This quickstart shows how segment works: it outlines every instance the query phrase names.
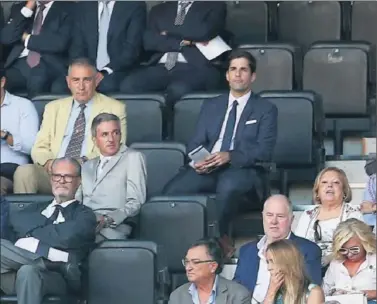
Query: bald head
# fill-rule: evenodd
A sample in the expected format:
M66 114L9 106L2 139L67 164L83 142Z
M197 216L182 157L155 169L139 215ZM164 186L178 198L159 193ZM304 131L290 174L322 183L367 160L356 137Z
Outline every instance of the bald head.
M293 211L292 204L286 196L278 194L280 195L273 195L267 199L264 204L263 213L263 223L265 235L267 236L267 241L270 242L285 238L290 234L293 217Z

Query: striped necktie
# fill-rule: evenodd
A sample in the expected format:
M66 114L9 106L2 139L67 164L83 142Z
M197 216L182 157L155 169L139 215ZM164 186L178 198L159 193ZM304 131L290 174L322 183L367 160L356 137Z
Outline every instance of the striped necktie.
M70 141L66 150L65 156L68 157L76 158L80 158L81 154L82 146L85 136L85 128L86 122L84 110L85 110L86 106L85 104L80 104L80 112L75 122L72 136L71 137Z

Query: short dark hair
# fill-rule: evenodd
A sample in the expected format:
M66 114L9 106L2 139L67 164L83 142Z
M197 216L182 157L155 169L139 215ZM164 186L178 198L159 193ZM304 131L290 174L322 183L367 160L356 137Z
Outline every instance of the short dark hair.
M70 157L62 157L54 160L53 161L51 166L51 170L53 170L54 166L58 163L62 161L66 161L72 164L76 169L76 176L81 177L81 166L79 162L74 158Z
M255 73L257 65L255 57L249 52L245 50L241 49L236 49L230 52L228 59L228 70L230 66L233 59L246 58L244 59L248 60L249 66L252 73Z
M210 256L212 260L216 262L218 266L216 270L216 274L220 274L222 272L224 263L224 256L222 248L217 238L204 238L197 241L191 245L189 249L197 247L202 246L206 247L208 255Z
M91 131L92 137L95 137L97 133L97 127L103 122L115 121L119 123L120 126L120 120L118 116L114 114L108 113L100 113L93 119L91 127Z

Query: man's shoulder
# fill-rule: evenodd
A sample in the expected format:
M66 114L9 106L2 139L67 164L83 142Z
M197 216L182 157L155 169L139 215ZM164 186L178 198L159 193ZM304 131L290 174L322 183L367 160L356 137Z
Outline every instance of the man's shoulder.
M241 256L244 257L246 256L251 258L250 253L256 253L258 252L258 248L257 247L258 241L255 240L245 244L240 248L240 258Z
M96 93L96 98L102 103L106 103L108 106L113 107L124 107L125 103L116 99L100 93Z
M252 94L250 98L251 98L251 102L253 102L254 106L260 110L261 111L265 112L269 112L273 110L277 110L277 108L275 104L271 102L268 98L263 98L258 95L260 94Z
M48 109L58 109L61 105L65 105L66 103L73 102L73 97L71 96L67 96L65 97L53 100L47 103L45 107L46 111Z
M320 249L317 244L305 238L294 235L293 242L294 242L299 246L301 250L309 252L314 253L319 250L320 252Z
M228 291L231 291L234 295L241 296L242 294L246 295L250 293L249 292L244 286L240 284L235 281L229 280L219 276L219 283L217 284L225 284L228 289Z

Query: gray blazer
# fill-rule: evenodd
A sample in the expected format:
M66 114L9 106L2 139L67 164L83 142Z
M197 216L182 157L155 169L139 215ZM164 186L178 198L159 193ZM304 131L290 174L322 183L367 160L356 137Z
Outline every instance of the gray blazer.
M219 275L218 280L217 293L215 303L218 304L251 304L251 295L249 291L245 287L241 285L236 282L228 280L220 276ZM189 288L192 283L186 283L175 290L171 295L169 300L169 304L193 304L192 296L189 292Z
M82 178L81 185L76 194L76 199L98 213L110 216L118 226L123 235L127 233L120 224L128 217L136 216L146 199L146 182L147 177L145 160L142 153L122 145L118 153L112 157L103 169L102 173L97 178L97 171L100 160L100 156L85 162L82 168ZM111 232L107 227L104 230ZM118 238L113 236L111 238Z

